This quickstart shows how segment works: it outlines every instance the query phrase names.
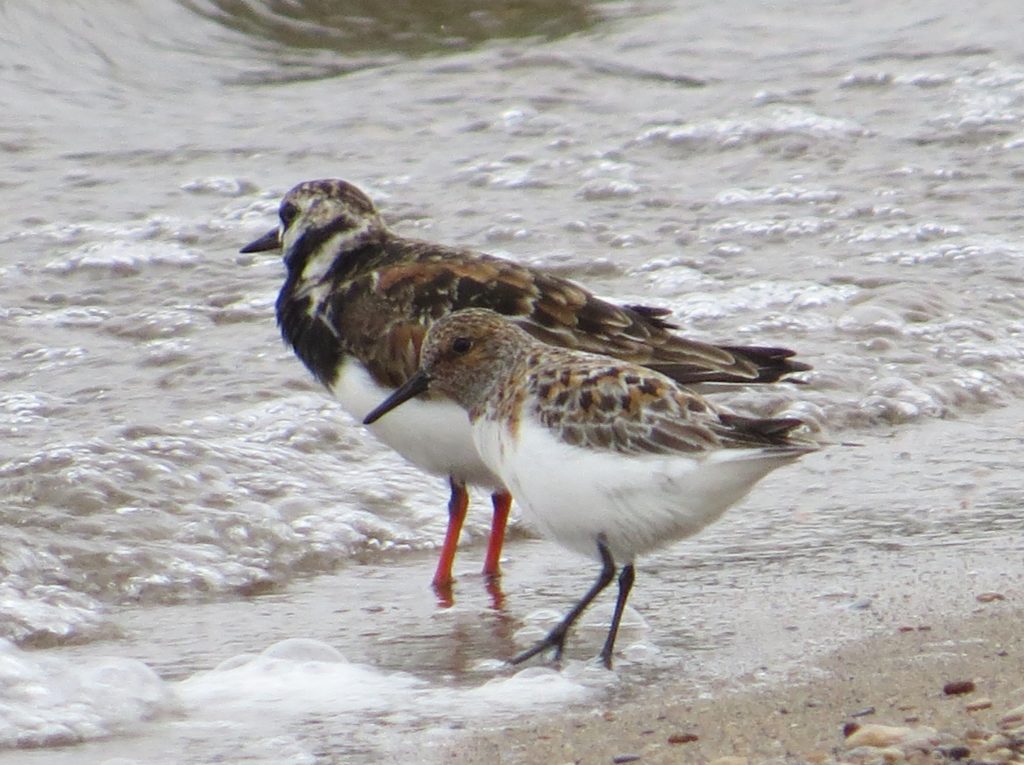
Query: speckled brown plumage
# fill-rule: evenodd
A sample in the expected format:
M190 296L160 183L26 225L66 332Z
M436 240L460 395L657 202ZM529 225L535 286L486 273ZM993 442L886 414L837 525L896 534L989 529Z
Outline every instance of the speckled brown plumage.
M808 366L792 360L790 351L776 348L714 346L676 336L663 308L614 304L600 299L574 282L506 260L468 250L402 237L388 230L371 200L356 187L340 179L301 182L286 194L279 208L280 226L242 249L245 253L281 249L287 273L275 306L282 335L309 370L336 395L343 408L360 420L372 406L371 398L403 385L416 369L426 331L436 320L463 308L486 308L507 316L535 338L556 346L611 355L658 369L684 384L772 382ZM495 512L484 572L496 576L510 498L498 479L475 452L464 415L449 403L428 392L406 408L403 422L374 425L373 434L422 470L447 477L450 483L449 526L433 583L444 588L452 582L451 566L467 502L466 484L477 484L491 489ZM605 437L597 432L579 435L580 440ZM672 438L658 436L666 447Z
M354 186L336 179L301 183L287 194L281 205L282 237L272 233L249 246L246 251L274 248L286 241L288 277L276 304L282 334L316 377L331 386L343 356L350 355L362 361L376 380L387 387L397 386L413 373L425 330L436 319L460 308L487 308L509 317L534 336L551 344L609 355L656 368L683 383L724 382L771 382L808 366L791 360L791 350L755 347L723 347L682 338L672 332L662 309L639 306L619 306L603 300L571 281L479 252L400 237L387 229L370 200Z
M531 418L551 432L553 437L569 445L627 455L697 454L719 450L791 445L806 448L805 442L791 442L788 434L802 422L791 418L762 419L748 418L714 409L698 394L655 371L636 365L625 365L604 356L541 344L516 325L490 311L463 310L433 327L429 334L430 351L420 362L438 381L431 384L466 407L472 421L484 416L507 424L514 437L521 417ZM449 349L457 339L472 347L461 354ZM495 388L494 379L504 381Z

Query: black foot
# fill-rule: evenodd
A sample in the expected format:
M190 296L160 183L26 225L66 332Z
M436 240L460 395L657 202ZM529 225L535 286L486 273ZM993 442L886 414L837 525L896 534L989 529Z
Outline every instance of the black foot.
M515 665L519 664L551 648L555 648L554 662L560 661L563 652L566 635L566 631L561 624L554 629L543 639L530 648L513 657L508 663Z
M511 659L510 663L514 665L521 663L549 648L555 648L554 662L560 661L568 632L578 618L599 593L610 583L614 576L615 564L602 535L597 538L597 546L602 562L602 568L597 580L583 597L549 633L542 641ZM613 631L606 642L602 655L607 653L606 666L610 666L610 656L614 641ZM620 605L617 612L621 612L621 606L625 601L620 588ZM617 620L613 625L613 630L617 629ZM626 570L632 571L632 566L627 566Z

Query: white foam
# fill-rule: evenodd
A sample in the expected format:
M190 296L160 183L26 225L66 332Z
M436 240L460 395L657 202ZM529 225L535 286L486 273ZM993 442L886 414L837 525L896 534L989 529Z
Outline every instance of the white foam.
M238 197L256 192L256 187L250 182L243 179L228 177L213 176L194 179L181 185L182 190L195 194L202 194L229 197Z
M292 762L305 762L317 744L301 733L311 725L322 727L327 735L349 737L374 748L389 746L397 726L460 728L472 721L493 721L525 709L534 712L587 700L595 688L612 682L615 675L572 661L564 672L534 666L507 676L490 676L474 688L434 685L408 672L390 672L350 662L330 645L313 639L291 638L271 645L259 654L241 654L179 682L163 681L144 663L126 658L75 659L26 652L0 640L0 748L53 747L126 735L149 740L142 748L151 753L175 746L179 740L206 741L210 748L248 749L254 740L264 742L251 753L258 762L288 752Z
M575 664L571 662L566 672L559 672L549 667L528 667L509 677L495 678L478 687L461 692L457 700L462 705L463 713L470 712L479 716L482 710L488 710L488 717L492 712L534 711L545 706L583 701L588 695L587 689L573 671Z
M0 641L0 748L61 746L109 736L127 731L142 721L156 718L174 711L178 706L171 688L142 662L126 658L98 658L85 661L62 658L22 651L7 641Z
M292 638L272 645L258 655L248 654L229 659L213 670L195 675L178 684L177 690L191 718L210 720L216 719L265 723L270 709L277 718L316 715L351 716L353 721L365 720L367 715L427 718L440 716L462 720L495 716L525 708L537 709L549 704L563 704L584 699L589 691L582 683L550 668L527 668L506 677L495 677L474 688L437 687L407 672L385 672L366 665L350 663L330 645L313 639Z
M366 666L352 664L328 644L308 639L291 639L272 645L260 654L234 657L212 670L198 674L180 683L179 690L189 714L200 719L220 719L261 721L268 710L272 710L275 716L301 716L314 713L337 715L393 712L409 707L408 699L425 688L424 682L407 673L383 673Z
M676 300L675 315L682 317L688 322L717 320L732 315L748 314L763 321L773 312L789 307L803 310L786 316L786 320L805 327L823 324L824 318L817 314L810 314L807 308L824 306L844 303L859 292L857 287L844 284L824 285L808 281L787 281L776 280L749 282L713 295L696 292L687 294ZM662 280L666 277L660 274L652 279Z
M86 594L57 585L31 583L37 575L33 570L28 577L9 572L0 587L0 639L9 638L21 644L46 645L62 642L96 638L114 633L115 629L102 604ZM34 550L30 541L22 539L10 539L7 545L7 559L9 567L14 568L21 564L31 568L48 564L59 565L52 554L41 553Z
M459 730L472 722L492 722L524 710L536 712L586 700L599 681L580 670L560 673L550 668L527 668L509 676L490 677L478 686L466 688L431 684L409 673L381 671L370 666L350 663L328 645L310 639L291 639L272 645L260 654L235 657L211 672L200 673L176 686L187 710L187 725L216 726L238 741L272 738L288 742L296 731L312 725L324 726L326 735L344 740L351 746L376 750L410 746L409 731L433 732ZM506 665L500 664L491 669L500 672Z
M65 254L49 262L45 267L46 272L67 273L84 270L110 271L116 274L137 274L147 265L193 266L201 260L197 253L175 242L162 241L135 241L114 239L90 243Z
M715 203L724 206L731 206L761 204L804 204L809 205L834 204L840 200L842 194L837 190L825 187L808 187L787 184L775 186L754 188L735 187L724 190L715 195Z
M767 114L744 118L722 118L676 124L657 125L643 131L635 140L636 144L660 144L674 146L732 148L782 136L795 135L812 138L851 138L864 135L866 130L854 121L828 117L802 108L781 106Z

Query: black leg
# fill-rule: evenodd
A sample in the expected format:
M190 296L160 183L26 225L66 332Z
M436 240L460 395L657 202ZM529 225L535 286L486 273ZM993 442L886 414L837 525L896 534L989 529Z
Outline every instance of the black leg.
M623 566L619 578L619 592L610 628L603 648L600 654L603 663L606 668L611 669L612 664L611 658L621 619L627 599L634 582L635 574L633 564Z
M519 664L549 648L555 648L555 661L560 660L562 654L567 633L577 619L589 605L610 583L614 577L616 567L609 550L602 539L598 539L597 545L602 563L602 569L597 580L583 597L551 631L546 637L534 646L511 659L510 664Z

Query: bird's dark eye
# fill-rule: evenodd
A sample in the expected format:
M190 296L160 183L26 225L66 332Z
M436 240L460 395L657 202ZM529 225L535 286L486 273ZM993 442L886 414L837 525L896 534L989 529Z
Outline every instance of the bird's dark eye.
M472 348L472 342L469 338L463 337L457 337L452 343L452 350L457 354L461 355L466 353Z
M281 220L285 227L291 224L299 212L298 208L293 202L285 202L280 206L279 215Z

